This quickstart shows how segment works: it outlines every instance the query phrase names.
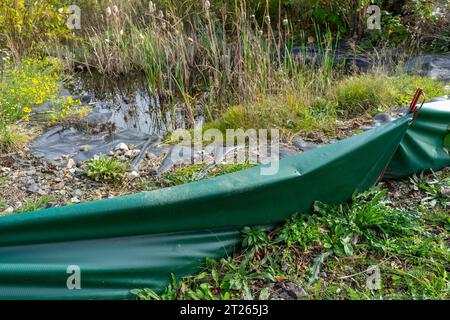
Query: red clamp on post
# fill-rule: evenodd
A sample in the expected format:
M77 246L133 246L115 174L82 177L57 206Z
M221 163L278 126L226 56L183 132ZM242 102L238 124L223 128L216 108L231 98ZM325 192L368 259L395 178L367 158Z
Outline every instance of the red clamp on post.
M419 88L416 92L414 97L410 105L409 109L409 113L414 113L413 117L411 120L409 124L411 124L418 116L426 100L426 96L423 90L424 89ZM417 105L419 100L422 95L423 99L422 102L419 108L417 108Z
M409 125L417 118L426 100L426 96L423 90L424 89L418 88L420 89L417 89L413 99L409 107L409 113L414 113L413 117L409 123ZM388 167L389 163L383 168L383 169L380 175L375 184L377 186L381 181ZM423 99L422 102L419 108L417 108L417 105L419 100L422 95Z

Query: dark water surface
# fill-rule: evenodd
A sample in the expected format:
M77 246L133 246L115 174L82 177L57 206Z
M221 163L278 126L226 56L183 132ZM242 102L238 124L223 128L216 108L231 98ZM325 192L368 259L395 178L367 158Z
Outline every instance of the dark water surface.
M91 74L86 72L78 74L75 78L71 92L77 95L90 95L94 103L93 112L91 118L95 117L97 113L103 114L103 120L109 116L108 121L115 124L118 129L132 129L144 133L161 135L169 130L185 126L181 112L168 106L162 105L159 98L148 85L145 77L142 73L114 78L107 77L97 74Z
M184 117L181 111L161 104L159 97L151 91L143 74L138 74L116 78L112 78L90 73L81 73L76 75L72 85L62 93L81 100L84 106L89 106L92 110L86 120L86 124L104 129L92 130L86 130L79 126L60 126L52 128L33 141L30 149L34 155L47 160L58 160L65 156L71 157L76 161L90 159L96 154L106 154L114 148L119 143L133 144L138 148L150 140L154 141L155 146L161 141L161 137L169 130L185 127ZM41 106L41 112L47 106Z

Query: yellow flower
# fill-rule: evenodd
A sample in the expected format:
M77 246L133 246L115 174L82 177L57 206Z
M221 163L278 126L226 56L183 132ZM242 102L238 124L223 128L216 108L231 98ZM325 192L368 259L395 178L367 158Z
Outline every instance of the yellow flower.
M26 113L31 113L32 109L28 107L26 107L22 110Z
M29 115L27 115L29 114L25 115L22 117L23 121L28 122L29 122Z

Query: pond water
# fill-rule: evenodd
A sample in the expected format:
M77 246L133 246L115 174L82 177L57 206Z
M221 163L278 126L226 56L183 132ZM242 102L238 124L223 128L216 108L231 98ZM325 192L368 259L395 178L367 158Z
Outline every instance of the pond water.
M72 88L69 89L74 95L89 96L94 103L93 111L91 115L92 122L98 118L102 121L106 120L114 124L117 129L121 130L126 129L135 130L141 133L162 135L170 129L185 127L184 118L180 110L176 109L171 109L166 106L161 105L159 97L153 94L143 74L137 74L115 78L108 77L97 74L81 73L75 77ZM97 114L103 115L102 117Z
M58 160L65 156L71 157L76 161L89 159L95 154L106 154L114 148L119 143L133 144L138 148L150 140L155 146L161 141L161 137L169 130L186 127L183 114L179 109L167 108L161 104L158 96L154 95L148 86L144 75L140 74L118 78L112 78L101 76L97 74L81 73L75 76L72 87L63 90L62 95L70 95L81 100L84 106L89 105L92 110L86 119L86 123L97 128L93 130L84 130L83 125L75 126L55 127L45 133L32 142L31 150L35 156L48 160ZM44 112L52 103L48 103L37 109Z

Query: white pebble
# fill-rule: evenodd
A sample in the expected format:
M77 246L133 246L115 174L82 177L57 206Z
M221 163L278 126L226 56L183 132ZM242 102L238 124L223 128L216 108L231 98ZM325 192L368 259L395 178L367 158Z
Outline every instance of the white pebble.
M68 168L66 169L71 169L75 166L75 162L74 160L70 158L71 159L68 159L66 167Z
M13 207L9 207L3 211L2 214L9 214L14 212L14 208Z
M114 150L127 151L129 150L128 146L124 143L120 143L117 145L116 146Z
M72 203L80 203L80 201L77 197L73 197L71 200Z
M137 171L133 171L129 173L128 173L127 177L129 177L127 178L131 180L134 179L138 178L140 177L139 173L135 172Z

